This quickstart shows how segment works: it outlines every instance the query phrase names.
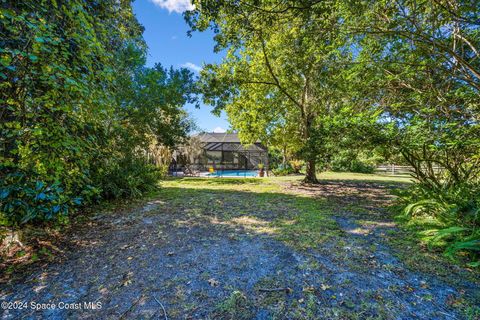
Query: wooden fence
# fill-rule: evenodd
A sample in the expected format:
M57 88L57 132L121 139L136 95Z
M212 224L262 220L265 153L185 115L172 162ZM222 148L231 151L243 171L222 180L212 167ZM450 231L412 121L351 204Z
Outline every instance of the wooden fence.
M378 165L374 172L381 174L396 175L407 175L411 173L413 169L411 166L404 166L392 164L386 164L382 165Z
M380 174L397 175L408 175L412 173L413 171L413 167L409 166L398 165L392 164L382 164L384 165L379 165L375 170L375 172ZM437 173L439 172L443 169L442 168L438 166L434 167L433 166L433 170Z

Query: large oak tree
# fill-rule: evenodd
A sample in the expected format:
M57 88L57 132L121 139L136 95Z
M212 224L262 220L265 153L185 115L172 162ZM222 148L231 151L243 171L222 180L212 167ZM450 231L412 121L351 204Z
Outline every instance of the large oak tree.
M292 2L284 2L230 1L215 2L199 1L196 10L187 14L187 19L194 30L203 30L211 26L216 32L217 50L227 50L226 58L219 64L206 66L202 73L203 92L206 102L215 106L217 110L225 109L233 128L239 131L241 139L245 142L252 142L283 131L277 129L288 127L293 142L298 143L299 156L306 161L306 171L305 182L316 183L316 165L325 149L325 120L345 105L345 91L341 89L345 79L344 66L352 59L351 48L345 35L341 32L343 22L333 2L312 2L308 5L315 5L315 10L308 10L303 6L294 6Z

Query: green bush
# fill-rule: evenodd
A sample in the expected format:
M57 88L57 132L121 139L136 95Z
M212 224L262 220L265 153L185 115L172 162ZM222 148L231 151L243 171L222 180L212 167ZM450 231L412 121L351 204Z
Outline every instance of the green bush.
M371 155L366 155L362 152L354 152L350 150L343 150L345 151L340 151L334 155L330 161L330 170L338 172L344 172L367 173L374 173L379 157Z
M16 225L38 221L49 221L61 218L63 216L67 215L70 209L82 205L85 199L81 194L75 196L68 191L59 181L49 182L42 181L42 176L32 176L19 171L7 174L0 184L0 211L3 215L3 220L2 224L11 225ZM91 197L95 194L97 190L91 189L84 189L83 196Z
M272 170L273 174L277 176L284 176L295 173L295 171L291 166L290 164L284 164L286 165L280 164L278 167Z
M162 175L161 169L151 164L146 163L145 159L134 158L129 159L125 159L103 169L96 178L102 186L102 197L106 199L121 198L139 197L143 194L152 191L158 187L158 182Z
M161 178L166 178L169 173L169 164L163 164L159 165L156 165L156 167L158 170Z
M447 256L453 259L462 256L468 257L470 266L480 266L480 183L470 183L451 187L442 187L434 189L420 184L415 185L400 193L400 206L402 210L402 217L407 218L411 226L415 226L421 237L431 248L441 248Z
M351 160L339 159L334 159L331 163L331 170L337 172L347 172L364 173L371 174L369 173L374 173L376 166L356 159Z
M193 74L187 69L165 69L159 63L151 68L145 67L146 45L142 36L143 27L136 20L130 1L104 0L92 4L87 1L73 0L67 5L52 5L51 1L5 1L0 8L0 27L2 33L0 47L0 225L16 225L61 219L77 207L87 205L104 198L135 197L156 187L161 171L146 163L143 157L152 141L169 149L187 135L192 125L182 107L186 102L194 102L192 95L194 88Z
M291 168L295 174L299 174L302 169L305 165L305 161L301 160L293 159L295 160L291 160L288 162Z

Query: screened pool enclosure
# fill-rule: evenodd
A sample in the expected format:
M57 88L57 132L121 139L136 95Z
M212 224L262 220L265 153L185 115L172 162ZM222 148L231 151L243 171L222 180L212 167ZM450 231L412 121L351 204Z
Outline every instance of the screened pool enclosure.
M188 151L186 147L177 151L174 160L175 165L178 169L187 166L196 171L208 171L211 167L215 170L254 170L259 169L259 165L263 165L266 169L268 166L268 157L267 150L261 143L257 143L246 145L242 145L236 133L202 133L192 138L197 145L197 152Z

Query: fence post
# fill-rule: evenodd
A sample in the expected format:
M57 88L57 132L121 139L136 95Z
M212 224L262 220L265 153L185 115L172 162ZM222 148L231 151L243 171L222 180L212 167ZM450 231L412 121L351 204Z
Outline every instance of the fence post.
M395 175L395 164L392 164L392 175Z

